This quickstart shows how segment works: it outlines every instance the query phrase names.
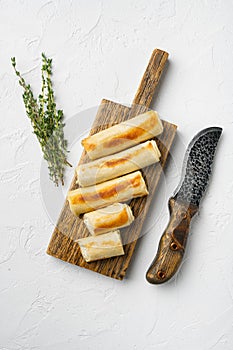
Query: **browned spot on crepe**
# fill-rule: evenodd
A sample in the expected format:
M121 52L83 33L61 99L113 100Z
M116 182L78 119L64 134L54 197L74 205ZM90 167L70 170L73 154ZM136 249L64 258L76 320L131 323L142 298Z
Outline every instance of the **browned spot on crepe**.
M131 158L129 155L128 157L110 160L103 163L104 164L100 166L102 167L106 167L111 168L117 167L115 166L123 164Z
M88 140L90 138L85 138L87 139L83 139L81 142L82 146L84 147L87 152L92 151L96 148L96 145L92 143L89 143Z
M145 122L140 124L138 127L134 127L130 128L127 132L122 133L118 135L116 136L118 137L114 137L109 141L105 142L103 146L106 148L110 147L114 147L122 143L124 139L129 140L137 140L140 136L144 134L148 134L150 129L154 128L155 126L158 122L154 117L154 114L150 119ZM151 138L153 136L152 134Z
M141 185L141 175L138 175L131 180L130 179L126 180L121 183L117 183L109 186L97 192L87 193L85 194L79 193L73 196L70 196L69 200L71 204L77 204L85 202L91 202L96 201L100 199L107 199L116 196L118 192L126 190L129 187L133 187L135 188Z
M99 224L97 220L96 225L95 232L99 232L106 228L112 228L118 226L122 226L127 223L128 219L127 211L125 207L124 210L120 213L118 215L114 215L115 217L111 220L107 219L109 220L106 222L99 222Z

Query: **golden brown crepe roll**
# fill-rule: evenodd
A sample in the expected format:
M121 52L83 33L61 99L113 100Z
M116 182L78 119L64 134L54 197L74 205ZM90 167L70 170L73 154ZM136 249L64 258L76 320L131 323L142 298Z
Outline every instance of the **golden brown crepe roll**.
M140 197L148 194L147 188L143 178L140 171L139 171L111 180L105 182L97 185L83 188L79 188L75 190L69 191L67 198L69 202L71 211L77 215L95 210L96 209L104 207L117 202L124 202L131 199L136 197Z
M162 123L157 112L155 111L150 111L143 114L137 116L124 122L120 123L84 139L81 142L89 157L93 160L105 156L116 153L123 150L136 145L141 142L152 138L162 133L163 129Z
M138 145L131 148L110 156L104 157L89 163L79 165L76 169L77 178L77 182L81 186L88 186L106 181L117 177L134 171L143 168L159 161L161 155L155 141L151 140Z
M130 207L126 204L116 203L109 206L91 212L84 215L84 222L87 228L92 235L99 235L116 229L125 227L129 225L133 222L134 218Z
M109 258L115 256L124 255L124 251L119 230L109 232L102 235L83 238L77 240L81 250L82 255L86 262L89 262L101 259Z

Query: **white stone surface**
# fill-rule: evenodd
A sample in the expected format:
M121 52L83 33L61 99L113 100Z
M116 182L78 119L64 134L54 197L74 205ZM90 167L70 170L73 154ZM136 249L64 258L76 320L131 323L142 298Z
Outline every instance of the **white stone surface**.
M233 346L233 241L232 206L233 198L233 145L232 141L233 129L232 115L233 105L233 42L232 1L210 0L168 0L58 1L0 0L0 178L1 199L0 288L0 350L104 350L112 349L135 350L231 350ZM43 51L54 59L54 84L59 107L64 109L66 121L76 113L97 105L103 96L119 102L130 103L151 53L156 46L170 52L170 63L152 107L157 109L163 117L179 126L179 132L172 156L159 192L156 196L143 232L150 231L140 240L125 281L116 281L49 257L45 252L53 227L42 202L40 184L41 152L24 110L21 97L21 91L11 67L10 56L16 56L19 68L37 93L39 91L40 55ZM159 238L168 220L167 201L178 181L185 146L197 131L213 124L225 128L217 154L212 181L193 225L185 260L181 270L174 280L162 286L153 286L147 283L144 276L157 248Z

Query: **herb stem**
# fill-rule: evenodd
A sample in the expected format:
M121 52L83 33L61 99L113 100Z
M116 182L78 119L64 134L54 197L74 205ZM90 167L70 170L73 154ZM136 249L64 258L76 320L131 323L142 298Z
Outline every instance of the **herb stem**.
M20 72L16 68L16 62L15 57L11 58L12 65L19 80L19 84L23 89L23 99L27 115L30 119L33 127L33 131L37 137L42 149L43 155L48 164L49 174L52 181L58 186L60 181L63 186L64 182L64 170L67 165L72 166L67 160L67 141L64 137L63 127L66 125L63 122L63 110L57 110L51 78L52 74L52 59L47 58L43 52L42 54L42 61L41 76L42 82L41 93L36 100L34 96L30 85L26 83Z

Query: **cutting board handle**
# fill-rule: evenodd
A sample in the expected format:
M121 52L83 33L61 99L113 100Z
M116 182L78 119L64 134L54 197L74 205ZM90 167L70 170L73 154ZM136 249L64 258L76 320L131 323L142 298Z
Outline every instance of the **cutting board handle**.
M141 105L149 108L156 88L159 82L161 76L164 69L165 64L168 58L168 53L159 49L155 49L152 54L149 62L145 72L143 76L137 91L133 101L133 105Z

